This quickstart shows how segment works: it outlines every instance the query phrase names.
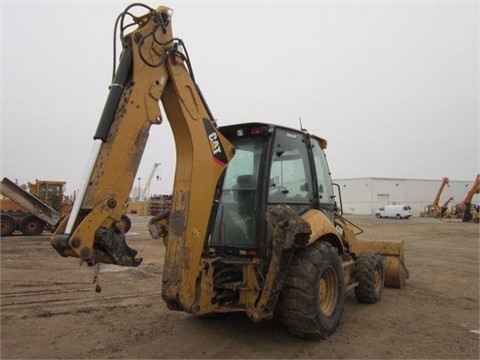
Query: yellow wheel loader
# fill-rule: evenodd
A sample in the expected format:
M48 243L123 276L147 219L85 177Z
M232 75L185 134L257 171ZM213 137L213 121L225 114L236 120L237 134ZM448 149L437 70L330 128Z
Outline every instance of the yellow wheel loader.
M89 264L106 263L128 266L139 266L142 259L126 244L124 230L118 225L138 168L151 126L167 119L173 132L176 148L176 166L171 209L162 212L150 221L149 227L154 237L164 237L166 248L163 277L161 281L162 297L170 309L201 315L234 312L244 312L254 321L273 318L275 312L291 333L302 337L322 339L333 333L339 325L344 311L346 292L352 289L360 302L374 303L381 299L384 286L402 287L408 275L404 261L403 242L364 241L356 238L357 228L343 217L337 204L325 155L326 141L305 131L264 123L250 123L218 127L196 83L184 42L172 36L171 9L161 6L156 9L137 4L128 7L117 19L123 50L95 136L94 155L71 213L52 237L51 244L61 255L78 257ZM132 28L127 18L137 27L126 35L124 30ZM132 15L139 6L144 15ZM163 106L164 114L160 112L159 102Z

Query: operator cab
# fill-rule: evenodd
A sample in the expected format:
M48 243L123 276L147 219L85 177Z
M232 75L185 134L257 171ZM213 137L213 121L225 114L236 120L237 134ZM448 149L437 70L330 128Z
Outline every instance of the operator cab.
M208 239L208 251L212 256L225 255L256 257L264 257L268 249L269 229L265 220L267 209L276 204L288 204L300 215L313 208L323 211L333 223L335 200L330 175L324 152L326 141L303 131L261 123L244 124L221 127L220 131L235 147L236 151L226 170L221 186L222 190L216 202Z

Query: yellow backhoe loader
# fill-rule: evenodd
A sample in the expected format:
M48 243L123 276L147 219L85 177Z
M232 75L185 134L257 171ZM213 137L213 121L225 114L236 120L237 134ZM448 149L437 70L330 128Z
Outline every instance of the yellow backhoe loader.
M95 153L71 213L52 237L51 244L61 255L78 257L89 264L106 263L128 266L139 266L142 260L126 243L124 233L118 225L124 205L128 198L149 133L150 126L161 123L164 117L159 106L160 101L174 136L176 148L176 166L171 209L153 219L149 225L153 235L165 237L166 251L163 276L161 281L162 297L170 309L201 315L243 311L254 321L272 318L275 312L292 334L308 338L325 339L337 329L344 311L346 292L352 289L360 302L374 303L381 299L384 286L402 287L408 275L401 241L367 241L357 239L358 229L342 216L341 206L337 206L325 154L326 140L303 131L266 123L250 123L218 127L196 83L184 42L172 35L171 9L161 6L156 9L136 4L129 7L117 18L123 50L95 136ZM131 16L138 6L145 12L140 16ZM130 18L136 27L125 23Z

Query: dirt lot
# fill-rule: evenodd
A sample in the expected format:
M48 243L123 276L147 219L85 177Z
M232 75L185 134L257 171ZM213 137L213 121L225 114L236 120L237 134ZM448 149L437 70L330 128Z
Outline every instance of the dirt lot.
M92 267L80 266L76 259L59 257L49 244L50 234L30 238L15 236L1 239L1 359L92 358L354 358L466 358L477 359L479 354L479 224L440 221L435 219L390 220L364 216L349 216L366 231L362 238L405 240L406 259L411 275L404 290L386 289L382 300L374 305L358 304L353 294L349 294L342 323L337 332L325 341L306 341L289 335L281 325L272 321L266 321L255 324L241 314L230 315L209 319L201 319L185 313L169 311L161 300L160 287L164 249L163 243L150 239L145 225L147 217L132 217L133 225L127 239L131 247L138 249L144 260L139 268L122 268L104 265L100 272L101 294L94 291Z

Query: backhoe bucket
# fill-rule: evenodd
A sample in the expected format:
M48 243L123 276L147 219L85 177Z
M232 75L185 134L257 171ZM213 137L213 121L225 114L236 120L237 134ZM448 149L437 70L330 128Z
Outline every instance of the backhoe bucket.
M381 254L384 260L385 278L385 287L402 288L409 276L409 272L404 261L404 248L403 241L384 241L362 240L357 240L353 246L352 251L358 254L363 250L369 249L374 250Z

